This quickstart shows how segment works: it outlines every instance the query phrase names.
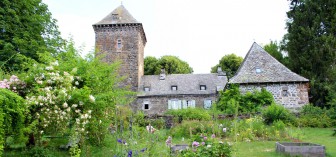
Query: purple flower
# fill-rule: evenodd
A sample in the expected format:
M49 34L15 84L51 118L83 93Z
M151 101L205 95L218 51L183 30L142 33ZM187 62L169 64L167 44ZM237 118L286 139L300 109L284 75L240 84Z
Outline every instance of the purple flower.
M132 157L132 151L131 149L128 153L128 157Z
M148 148L144 148L139 151L144 152L147 150L147 149Z
M215 134L212 134L211 138L215 138Z
M194 147L198 147L199 146L199 142L195 141L192 143L193 148Z
M205 145L205 142L202 142L201 145Z
M203 138L205 142L207 140L207 136L205 136Z
M118 139L117 142L119 143L126 144L126 142L121 139Z

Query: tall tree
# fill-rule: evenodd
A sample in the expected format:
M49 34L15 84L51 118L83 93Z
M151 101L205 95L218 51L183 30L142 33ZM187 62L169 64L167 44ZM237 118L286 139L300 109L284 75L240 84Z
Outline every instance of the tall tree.
M300 74L310 79L311 87L310 92L311 102L319 106L328 106L330 102L335 101L335 97L336 87L335 83L336 79L336 73L335 69L336 63L336 0L291 0L290 9L287 13L288 19L287 25L288 33L284 38L285 47L288 52L290 64L290 68L295 72Z
M52 18L50 13L46 4L42 3L41 0L1 0L0 3L0 68L4 68L7 70L21 70L25 67L26 61L33 60L39 61L38 53L42 53L47 52L52 53L56 53L59 45L62 41L56 24L56 20Z
M282 54L281 45L276 41L269 41L271 42L263 47L266 52L267 52L281 63L288 67L289 63L288 64L289 60L288 62L288 56L284 56L283 52Z
M155 75L160 74L161 70L161 69L165 69L165 72L168 74L184 74L191 73L194 71L193 70L189 65L188 63L182 60L175 56L165 55L167 56L163 56L160 58L156 59L155 57L149 56L145 57L144 61L145 67L144 66L145 75Z
M216 73L219 66L220 67L221 67L223 71L225 71L226 72L228 77L231 78L239 68L241 63L242 63L243 59L243 58L234 54L229 54L224 56L220 59L218 64L211 68L211 73Z

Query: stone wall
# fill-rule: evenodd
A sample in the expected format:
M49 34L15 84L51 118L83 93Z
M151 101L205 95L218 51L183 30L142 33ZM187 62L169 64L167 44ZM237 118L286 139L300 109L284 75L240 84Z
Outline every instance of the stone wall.
M308 92L309 88L309 84L307 83L295 83L277 84L273 83L275 84L242 84L240 85L240 89L242 93L246 93L248 91L252 92L254 90L261 90L261 88L264 88L272 94L276 102L276 103L284 105L287 108L295 111L299 109L304 105L308 104L309 102Z
M120 76L125 77L125 81L120 85L124 86L130 86L133 91L137 91L138 86L140 78L144 72L144 62L143 58L144 54L144 47L146 43L146 39L144 34L143 29L141 24L111 24L109 25L95 25L94 29L96 37L96 42L97 56L103 55L102 60L108 63L112 63L118 61L120 62L119 72Z
M136 110L142 110L148 115L154 115L152 114L163 115L168 109L168 100L176 99L181 100L195 100L195 107L205 108L204 107L204 100L211 100L212 103L216 102L217 98L217 96L216 94L212 94L210 95L172 95L156 96L152 96L138 97L134 105L135 105L134 108ZM144 103L149 103L149 109L144 109Z

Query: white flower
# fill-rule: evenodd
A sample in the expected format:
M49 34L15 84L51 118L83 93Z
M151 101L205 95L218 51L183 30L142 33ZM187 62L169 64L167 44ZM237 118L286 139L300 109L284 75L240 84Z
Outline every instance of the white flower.
M223 131L224 133L227 132L227 128L223 128Z
M67 108L68 106L69 105L65 102L63 105L64 108Z
M71 110L71 108L69 107L65 110L68 112L72 111Z
M92 110L88 110L88 113L91 114L92 112Z
M212 147L210 146L212 145L207 145L208 148Z
M103 123L101 122L103 121L99 120L99 124Z
M89 99L91 102L95 102L95 100L94 96L90 95L89 98Z
M79 82L77 81L75 81L75 85L79 85Z
M40 131L40 134L43 134L44 131L42 131L44 130Z
M56 61L51 63L51 65L56 66L58 66L59 65L57 59Z
M35 81L39 84L42 84L44 82L40 81Z
M79 105L82 106L84 103L81 101L79 101Z
M72 107L72 108L76 108L78 105L77 104L73 104Z
M48 66L47 65L46 70L54 70L53 67L54 66Z

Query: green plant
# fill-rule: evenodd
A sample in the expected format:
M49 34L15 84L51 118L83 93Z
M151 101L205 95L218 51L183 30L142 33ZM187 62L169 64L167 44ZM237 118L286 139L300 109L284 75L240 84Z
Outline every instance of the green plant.
M13 142L11 143L19 143L24 142L27 140L24 136L24 131L25 125L24 127L25 114L27 111L27 109L24 104L24 100L19 96L15 93L7 89L0 88L0 142L0 157L1 155L4 147L5 141L7 137L12 136L13 138Z
M202 133L207 134L211 134L215 133L213 132L215 125L212 121L200 121L192 120L190 121L188 120L182 122L182 123L175 126L170 130L170 134L173 135L174 138L179 138L183 137L188 138L192 137L194 135L198 135Z
M256 113L261 111L261 107L269 105L273 103L274 101L272 94L265 89L263 87L260 91L256 90L252 91L254 92L246 92L245 94L241 94L240 90L238 85L231 85L230 88L224 91L220 92L219 100L216 104L217 109L227 114L235 114L236 105L239 104L238 111L240 113Z
M176 117L182 117L184 121L185 120L209 120L211 119L211 115L207 112L207 110L200 108L186 108L188 109L173 110L169 110L164 114L168 115L172 115Z
M325 108L323 109L319 107L311 105L305 105L300 112L299 117L297 120L297 125L303 127L331 127L336 125L336 120L332 118L334 118L333 114L334 110L332 108L328 110Z
M263 117L266 124L270 124L277 120L280 120L286 123L290 123L294 121L294 116L285 108L281 105L279 105L274 103L264 109L262 113L262 117Z
M194 141L192 145L192 148L188 149L185 150L180 153L179 156L188 157L206 157L204 156L211 157L231 157L232 153L232 146L231 146L227 143L226 142L224 143L220 141L221 142L204 142L204 144Z

